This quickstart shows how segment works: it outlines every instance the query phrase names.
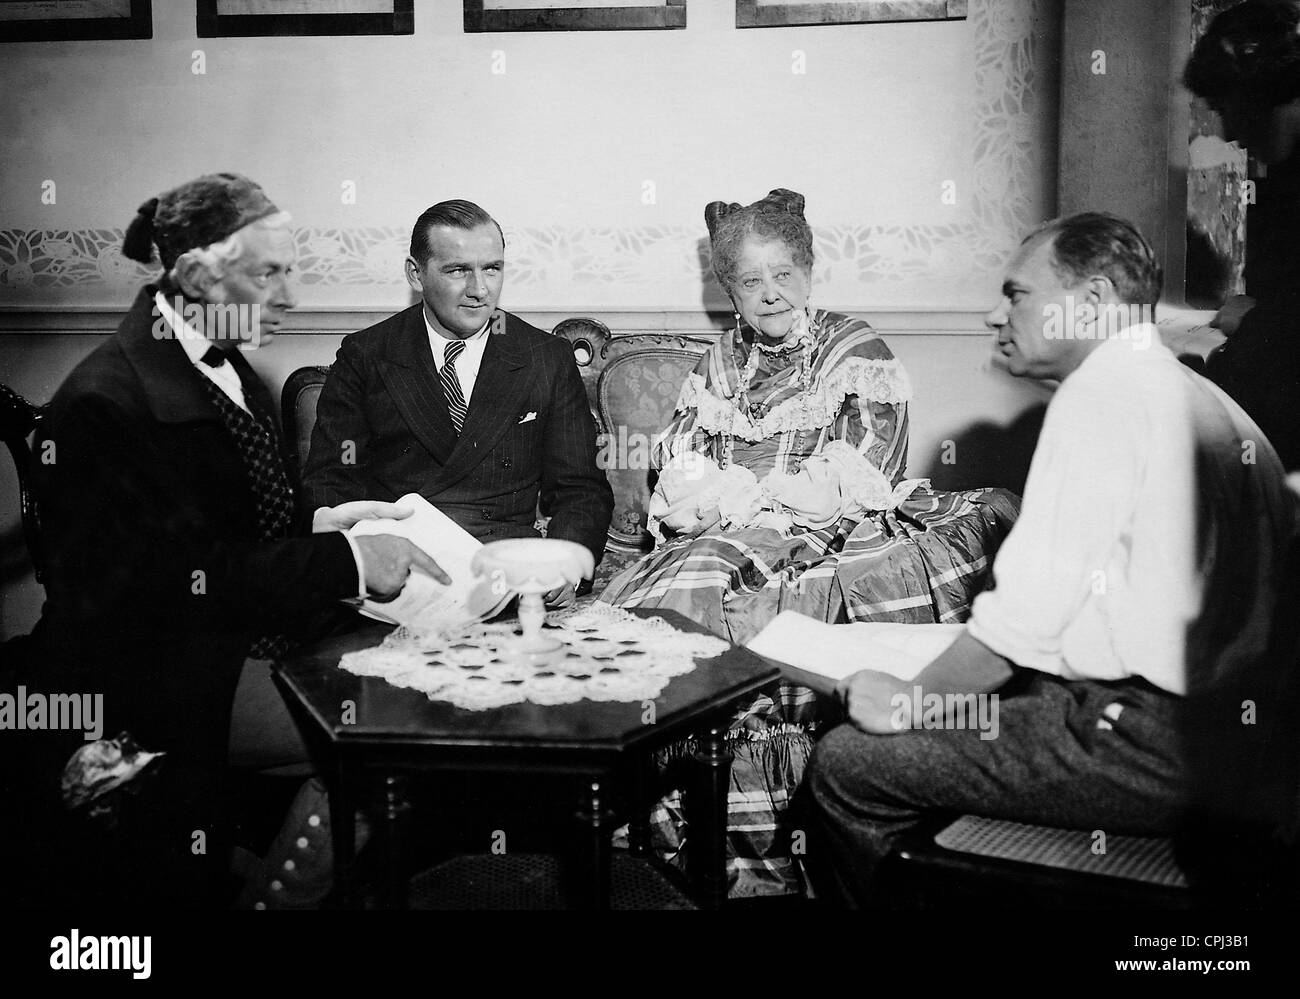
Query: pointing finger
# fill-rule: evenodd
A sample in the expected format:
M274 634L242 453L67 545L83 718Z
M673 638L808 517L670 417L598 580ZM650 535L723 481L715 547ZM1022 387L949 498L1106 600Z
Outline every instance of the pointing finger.
M441 568L439 564L424 552L415 546L411 546L410 559L410 568L422 571L444 585L450 585L452 581L450 576Z

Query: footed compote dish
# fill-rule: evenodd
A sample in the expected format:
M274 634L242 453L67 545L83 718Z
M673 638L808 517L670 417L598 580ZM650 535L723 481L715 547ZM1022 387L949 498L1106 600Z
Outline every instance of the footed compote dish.
M562 646L561 642L541 634L547 613L542 595L565 584L577 585L583 578L593 578L595 566L593 554L585 547L571 541L543 538L504 539L486 544L474 556L471 567L476 576L488 577L496 594L512 592L519 595L518 616L522 634L502 649L503 654L513 659L539 664L548 661Z

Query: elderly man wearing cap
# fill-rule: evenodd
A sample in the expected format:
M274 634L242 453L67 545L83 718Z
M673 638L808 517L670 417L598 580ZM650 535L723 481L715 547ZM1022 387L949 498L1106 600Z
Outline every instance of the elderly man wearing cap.
M341 532L361 518L400 515L391 504L356 502L306 515L298 505L292 463L285 461L271 397L235 346L273 333L295 301L290 285L296 250L287 219L254 182L231 173L203 176L146 203L128 229L123 252L148 263L155 247L163 272L158 283L143 289L117 331L78 365L55 395L36 447L35 479L48 555L47 599L37 631L39 687L49 690L102 692L108 732L127 730L143 747L203 766L235 765L261 770L305 762L305 752L270 680L269 665L323 611L341 599L395 593L414 569L447 579L435 562L404 539L388 536L353 539ZM75 747L47 742L50 767ZM230 323L210 321L215 305Z

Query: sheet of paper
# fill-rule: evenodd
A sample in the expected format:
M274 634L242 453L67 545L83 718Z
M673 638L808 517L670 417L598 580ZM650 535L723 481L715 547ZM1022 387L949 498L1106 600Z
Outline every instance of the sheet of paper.
M361 612L377 620L418 628L459 626L489 617L500 611L513 595L508 592L494 592L491 579L474 576L470 564L482 544L419 494L411 493L398 498L397 505L414 510L411 516L400 520L382 519L359 521L349 532L353 537L387 534L406 538L419 547L438 563L451 578L451 585L444 586L422 572L413 571L397 597L385 602L366 600L361 607Z
M746 645L750 650L801 672L830 682L814 685L823 689L865 668L885 672L904 680L912 679L939 654L948 648L965 629L963 624L918 624L872 623L828 624L796 612L787 611L781 613ZM790 677L804 683L808 678L792 672Z

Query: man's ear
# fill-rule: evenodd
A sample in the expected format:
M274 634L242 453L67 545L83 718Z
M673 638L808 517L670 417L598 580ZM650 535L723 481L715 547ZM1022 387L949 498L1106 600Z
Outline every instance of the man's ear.
M1100 306L1118 301L1118 296L1112 281L1104 275L1094 275L1085 282L1084 288L1087 299L1094 307L1100 308Z
M422 294L423 290L422 269L415 259L408 255L405 261L404 269L406 278L410 287L417 292Z
M1081 327L1091 326L1096 320L1113 289L1108 279L1103 276L1093 276L1075 286L1071 293L1074 304L1074 322Z
M173 269L176 284L187 298L197 301L205 301L209 299L211 291L217 280L208 265L191 253L185 253L179 257Z

